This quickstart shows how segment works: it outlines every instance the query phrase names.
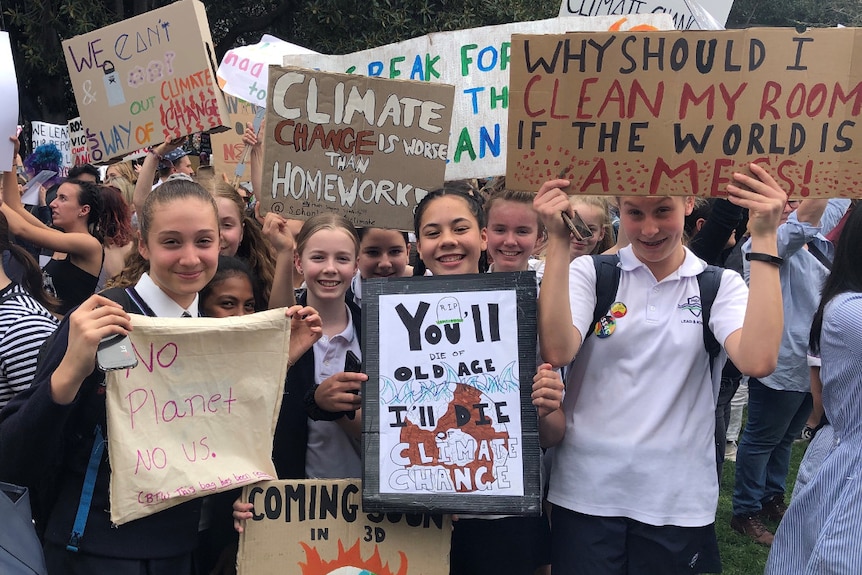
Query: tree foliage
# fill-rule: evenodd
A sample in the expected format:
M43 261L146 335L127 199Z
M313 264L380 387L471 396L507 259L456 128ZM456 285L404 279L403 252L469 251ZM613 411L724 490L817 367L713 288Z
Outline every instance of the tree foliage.
M264 32L324 53L345 53L391 43L434 32L553 17L559 12L560 0L254 0L204 0L218 59L232 46L256 42ZM168 4L171 0L4 0L1 25L10 32L18 77L22 118L61 122L76 115L74 98L66 69L61 41ZM862 0L736 0L727 27L763 26L862 25Z

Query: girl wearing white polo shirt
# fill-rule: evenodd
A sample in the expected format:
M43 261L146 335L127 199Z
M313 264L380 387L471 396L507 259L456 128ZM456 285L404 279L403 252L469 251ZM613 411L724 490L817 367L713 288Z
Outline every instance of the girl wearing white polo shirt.
M568 372L563 419L540 419L546 437L560 437L548 499L553 503L552 572L565 575L642 573L646 575L712 572L697 561L715 542L713 525L718 493L714 462L714 413L720 367L713 377L703 340L698 276L707 266L682 245L684 219L693 206L692 197L619 197L622 230L632 243L620 251L621 278L615 302L603 320L593 327L596 274L592 258L578 258L569 266L569 233L559 213L573 213L564 189L571 182L558 179L543 183L534 203L549 233L546 268L539 300L539 333L542 358L555 366L573 365ZM732 202L749 210L753 247L750 290L736 273L724 272L708 326L736 365L746 374L769 374L774 368L781 336L782 312L776 240L776 230L787 195L764 169L751 163L752 176L736 173L727 190Z

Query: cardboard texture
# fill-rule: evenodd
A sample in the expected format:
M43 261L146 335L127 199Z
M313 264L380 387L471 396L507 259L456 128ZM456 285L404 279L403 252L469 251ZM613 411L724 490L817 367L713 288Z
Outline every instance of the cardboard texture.
M673 19L673 28L680 30L709 30L722 29L726 23L734 0L711 0L700 2L691 0L562 0L559 16L602 16L607 15L622 16L661 13L670 15Z
M229 115L229 130L219 133L210 135L212 151L211 160L216 176L221 177L221 174L226 174L231 180L243 153L245 146L242 141L242 136L247 122L253 122L255 115L254 106L234 96L225 95L225 100ZM250 167L245 168L239 182L250 182L251 174Z
M273 481L261 483L243 488L243 500L254 503L254 518L246 522L244 531L240 536L237 563L239 575L318 575L364 573L378 575L448 575L451 532L451 520L445 516L369 513L362 508L359 495L362 489L360 480L337 480Z
M369 280L363 283L363 340L366 344L363 364L370 379L363 392L363 506L368 510L490 514L539 514L541 502L538 425L530 395L536 363L536 284L534 272Z
M454 85L456 93L445 177L447 181L468 178L482 178L506 174L507 126L507 108L509 104L510 44L511 34L558 34L571 31L594 31L643 29L648 26L658 30L670 30L673 24L671 17L665 14L643 14L623 17L618 16L558 18L436 33L345 55L293 55L284 57L284 64L337 72L346 72L393 79L406 79Z
M269 74L271 100L268 105L265 126L264 180L259 199L262 213L274 211L292 219L306 219L319 213L333 211L343 215L358 227L382 227L412 231L413 209L428 192L443 185L454 92L453 86L323 72L300 68L271 66Z
M859 196L862 173L856 142L862 137L862 44L859 29L814 29L799 33L793 29L763 29L711 32L649 32L638 34L579 34L513 37L507 186L533 192L568 166L569 194L722 196L734 171L745 171L750 161L761 162L787 192L796 197Z
M0 109L0 170L5 171L10 170L14 164L14 147L8 138L16 134L18 114L18 93L17 80L8 32L0 32L0 101L4 102Z
M283 308L245 316L226 318L152 318L132 314L134 330L129 335L139 362L137 368L107 373L108 452L111 469L110 502L112 523L122 524L193 499L277 476L272 461L272 441L279 411L287 365L290 327Z
M217 88L213 45L203 3L196 0L182 0L160 8L63 42L63 48L80 115L87 130L87 144L91 161L102 163L121 157L138 149L197 132L218 129L229 121L221 90Z

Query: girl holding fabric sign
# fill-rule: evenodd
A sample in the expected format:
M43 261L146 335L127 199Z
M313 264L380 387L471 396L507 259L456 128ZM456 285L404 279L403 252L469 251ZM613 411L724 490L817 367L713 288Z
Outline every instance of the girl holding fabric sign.
M140 212L139 251L149 262L149 271L129 290L113 289L89 298L67 316L47 347L31 388L14 399L0 414L0 474L2 478L30 486L41 501L38 511L44 520L46 560L50 574L120 575L146 573L157 575L192 574L193 568L192 552L197 544L200 504L199 498L116 527L110 522L108 453L105 447L106 411L103 373L94 367L97 347L104 337L127 334L132 327L128 312L163 317L197 316L199 292L215 274L219 247L218 214L212 196L203 188L189 181L172 181L161 186L148 197ZM287 311L297 329L291 333L291 359L299 356L319 335L319 320L313 310L296 307ZM317 325L304 324L300 316Z
M619 252L620 288L607 314L593 325L596 302L596 266L591 258L578 258L569 266L569 233L559 214L573 212L565 189L571 182L559 178L542 184L534 203L549 232L546 268L539 300L539 335L542 357L557 366L569 365L563 422L545 418L539 425L560 427L549 431L563 437L555 452L548 500L553 503L552 572L569 575L640 573L654 575L720 571L720 565L698 565L698 558L715 551L714 521L718 493L713 438L715 400L724 358L720 352L713 370L704 343L706 326L742 372L763 376L775 368L783 322L778 266L776 232L787 195L769 174L757 164L749 164L753 176L735 173L727 191L732 202L749 210L753 246L750 291L734 271L718 272L720 286L707 319L697 279L707 266L682 245L684 217L692 209L692 197L620 197L621 228L632 244Z
M487 234L483 209L475 198L454 188L443 188L427 195L419 204L415 212L414 221L418 252L427 269L435 275L478 274L480 258L487 245ZM454 523L450 561L450 574L455 575L482 573L496 573L518 575L527 575L548 561L537 550L546 549L547 525L544 518L503 517L490 520L478 518L463 518ZM562 385L559 374L551 370L549 364L542 364L534 378L533 391L533 404L537 407L540 420L561 417ZM523 210L519 202L506 201L504 206L516 208L517 214L515 229L532 225L532 244L538 239L538 222L532 209ZM521 250L515 267L525 271L529 255L528 250ZM488 553L476 552L480 549L493 549ZM511 255L511 250L503 250Z

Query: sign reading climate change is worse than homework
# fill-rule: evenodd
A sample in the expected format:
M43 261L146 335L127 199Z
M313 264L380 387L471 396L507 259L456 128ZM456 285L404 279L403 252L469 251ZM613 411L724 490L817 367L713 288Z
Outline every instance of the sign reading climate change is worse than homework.
M78 108L87 131L87 144L91 162L106 162L144 147L197 132L218 128L227 122L227 113L222 95L216 83L213 46L203 4L196 0L183 0L63 42L63 48Z
M800 33L793 29L757 29L710 32L649 32L638 34L574 34L547 36L513 36L507 184L516 189L533 190L565 169L572 184L568 191L573 194L657 194L721 196L734 171L744 171L749 161L762 163L785 190L796 197L850 196L862 191L862 166L858 158L862 104L862 30L849 28L810 30Z
M419 278L365 282L363 287L364 337L369 351L364 359L370 381L363 394L365 452L363 505L370 510L409 509L459 513L538 513L541 496L536 413L530 398L535 365L535 274L526 272Z
M383 227L406 230L412 229L413 209L426 193L443 185L454 89L450 85L380 79L363 76L322 72L301 68L272 66L269 70L269 99L265 127L264 189L260 199L262 214L271 210L293 219L306 219L319 213L336 210L358 227Z

